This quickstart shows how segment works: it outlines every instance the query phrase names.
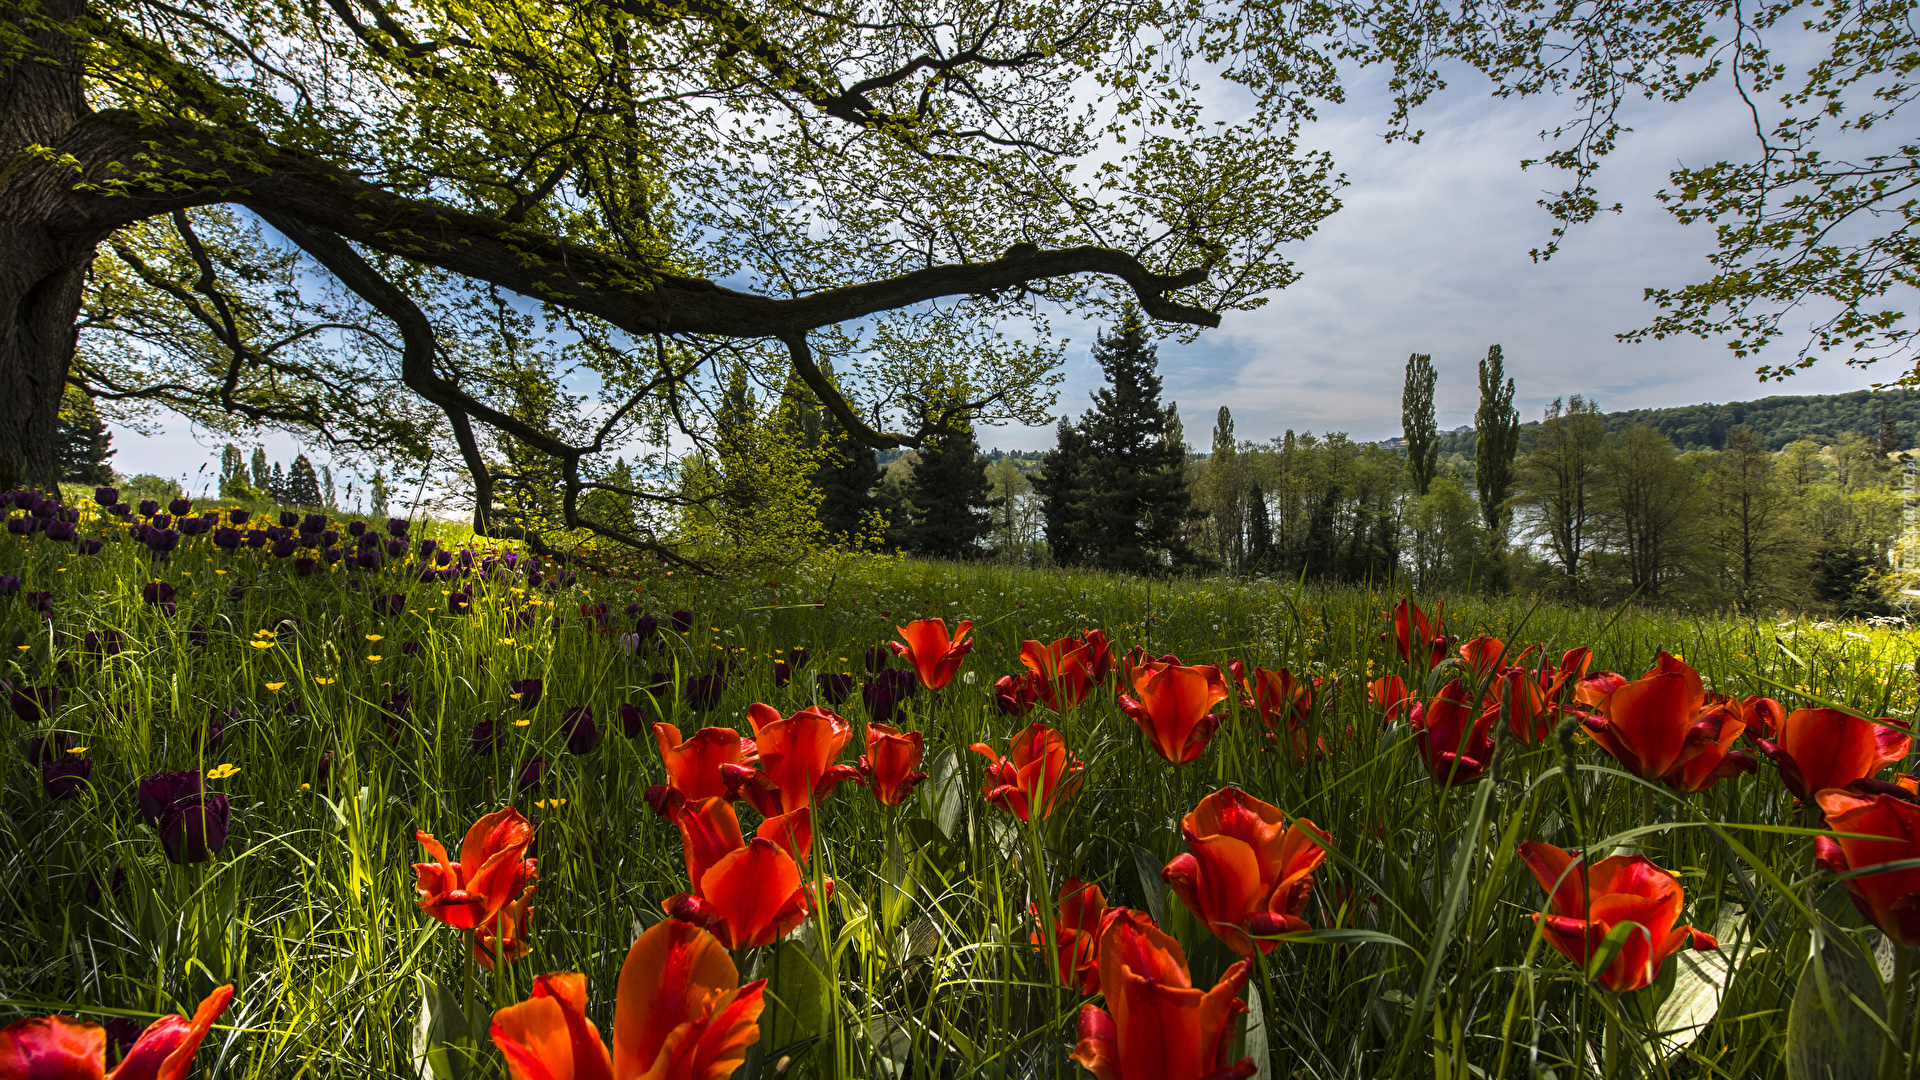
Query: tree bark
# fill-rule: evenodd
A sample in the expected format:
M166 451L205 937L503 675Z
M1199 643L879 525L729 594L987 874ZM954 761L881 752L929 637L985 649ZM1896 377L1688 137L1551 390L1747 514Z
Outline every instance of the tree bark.
M58 481L56 430L61 399L76 340L76 323L94 245L83 237L59 236L39 227L46 216L27 204L6 198L12 176L35 169L48 158L41 148L54 147L88 112L83 95L75 41L61 29L85 14L85 0L45 0L38 6L44 21L32 26L9 25L8 30L26 30L22 45L0 52L0 490L24 483L49 489Z

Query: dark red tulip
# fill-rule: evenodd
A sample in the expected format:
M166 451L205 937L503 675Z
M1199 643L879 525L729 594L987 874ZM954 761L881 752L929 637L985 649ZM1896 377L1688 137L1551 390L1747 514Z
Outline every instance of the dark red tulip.
M845 673L820 673L815 677L819 695L828 705L838 705L844 702L851 694L854 687L854 680L852 675Z
M1408 663L1417 663L1426 668L1432 668L1442 661L1456 639L1443 633L1443 602L1436 604L1435 614L1430 621L1424 611L1409 599L1403 599L1387 616L1392 620L1393 628L1390 633L1382 633L1381 640L1387 640L1391 636L1400 659Z
M597 747L599 740L599 732L590 706L575 706L567 709L563 715L562 728L567 738L567 748L570 753L577 755L587 754Z
M1003 676L994 683L995 705L1002 715L1023 715L1031 710L1040 698L1040 675L1030 671L1014 675Z
M63 754L56 758L51 758L40 763L40 768L44 792L48 797L56 799L70 799L90 784L93 768L93 761L90 757Z
M1410 722L1416 734L1416 743L1435 781L1443 785L1453 786L1477 781L1490 767L1495 744L1488 731L1498 716L1498 709L1482 709L1476 717L1473 708L1473 693L1464 680L1454 679L1447 684L1431 702L1415 705L1410 714Z
M535 678L512 681L510 685L510 695L522 711L532 710L536 707L543 693L543 680Z
M1777 764L1784 785L1802 803L1810 801L1814 793L1831 788L1845 788L1856 781L1871 778L1885 768L1906 758L1912 747L1912 737L1903 732L1832 708L1798 709L1778 724L1778 744L1758 737L1754 744Z
M230 823L230 802L225 794L183 796L162 812L158 828L166 858L177 864L205 862L222 849L227 840Z
M887 806L898 806L928 774L919 770L924 753L923 734L917 731L903 734L885 724L869 723L865 735L866 753L859 758L858 767L866 785L880 803Z

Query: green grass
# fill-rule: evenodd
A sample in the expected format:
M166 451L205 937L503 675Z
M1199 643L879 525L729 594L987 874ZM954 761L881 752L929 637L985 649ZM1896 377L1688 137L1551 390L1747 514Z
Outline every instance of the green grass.
M646 702L682 728L746 725L745 706L763 700L787 712L810 702L813 672L862 670L863 655L911 617L973 618L978 644L951 688L911 698L906 726L926 732L931 779L894 815L846 784L816 808L817 871L837 881L834 899L793 945L737 957L799 1015L769 1009L764 1075L883 1077L1067 1077L1077 997L1048 985L1027 912L1032 876L1097 880L1111 903L1148 908L1187 947L1197 985L1210 985L1233 958L1159 886L1158 868L1182 850L1177 818L1226 783L1314 821L1332 837L1307 919L1326 928L1340 897L1357 900L1345 934L1312 933L1269 954L1249 1039L1271 1077L1592 1075L1612 1002L1533 934L1543 895L1513 852L1527 838L1602 851L1630 843L1682 877L1688 922L1719 934L1723 998L1692 1015L1709 1024L1657 1057L1656 1076L1783 1077L1787 1018L1819 912L1844 928L1862 925L1838 883L1812 872L1810 836L1770 766L1689 797L1638 783L1583 737L1568 762L1557 745L1502 744L1492 780L1446 791L1430 780L1402 725L1383 730L1363 683L1399 663L1380 638L1394 594L1271 583L1152 582L1091 574L852 559L725 583L644 566L554 591L489 587L464 617L447 614L443 584L340 571L303 580L260 551L222 557L194 539L161 564L130 543L74 558L69 546L0 535L0 572L56 594L51 625L18 598L0 599L5 678L66 689L53 727L75 733L96 763L93 792L65 802L44 797L18 720L0 753L0 1018L53 1011L144 1016L185 1009L220 981L239 985L237 1001L200 1055L200 1070L223 1077L410 1076L424 984L479 1015L522 998L537 971L582 970L603 1032L627 944L685 884L677 834L640 797L665 777L651 738L620 735L616 706ZM1561 608L1525 601L1447 598L1448 631L1595 649L1594 665L1637 677L1665 647L1699 668L1713 690L1779 697L1790 709L1825 697L1877 716L1912 717L1920 637L1906 631ZM1283 667L1337 681L1312 714L1330 752L1302 759L1262 750L1257 721L1225 723L1206 754L1178 773L1153 754L1106 690L1064 716L1003 717L991 709L991 682L1018 669L1018 644L1084 627L1191 662ZM474 818L507 802L540 821L533 955L492 976L472 970L460 935L422 916L413 900L414 829L454 842ZM1086 788L1034 835L981 801L977 740L999 744L1033 718L1055 723L1088 766ZM140 776L223 763L240 771L209 786L233 797L233 840L210 864L172 866L133 806ZM661 653L631 658L578 612L589 603L695 614L694 628ZM644 688L653 672L704 671L722 651L744 658L717 711L693 715L676 693L653 704ZM1658 987L1621 999L1627 1061L1662 1012ZM592 706L603 740L586 756L567 754L559 717L572 705ZM526 716L490 757L468 749L474 721ZM809 645L814 661L791 687L774 686L770 655ZM81 656L79 637L109 627L126 634L127 651L105 661ZM415 695L411 719L393 735L375 705L403 685ZM209 708L240 710L217 753L199 749ZM177 615L144 605L139 589L156 577L181 586ZM545 699L524 715L508 697L510 680L543 677ZM551 768L540 790L516 792L517 764L540 754ZM376 617L366 591L405 591L405 614ZM499 1056L483 1043L467 1075L505 1075ZM329 790L313 790L317 761L334 753ZM126 878L90 903L88 884ZM1695 988L1682 978L1665 1019Z

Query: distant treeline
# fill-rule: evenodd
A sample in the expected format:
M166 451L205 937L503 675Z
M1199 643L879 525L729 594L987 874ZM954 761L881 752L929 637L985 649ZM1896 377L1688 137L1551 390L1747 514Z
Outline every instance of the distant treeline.
M1744 426L1769 449L1777 451L1801 439L1829 445L1848 433L1873 438L1892 449L1911 449L1920 433L1920 392L1890 390L1881 392L1859 391L1835 395L1777 396L1751 401L1631 410L1602 414L1607 433L1615 435L1636 422L1651 425L1683 451L1725 449L1728 436ZM1439 441L1441 455L1461 454L1471 461L1475 452L1475 434L1470 429L1456 434L1443 434ZM1541 426L1538 420L1523 424L1523 439ZM1891 428L1883 439L1883 422Z

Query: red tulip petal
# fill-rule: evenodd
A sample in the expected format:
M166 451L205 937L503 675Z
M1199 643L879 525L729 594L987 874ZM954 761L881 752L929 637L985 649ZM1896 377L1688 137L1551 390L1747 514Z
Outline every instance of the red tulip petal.
M668 919L643 932L628 952L619 977L614 1018L612 1063L614 1075L623 1079L651 1074L670 1036L680 1025L705 1022L711 997L734 990L739 984L738 972L729 953L713 935L697 927Z
M106 1032L101 1026L56 1015L18 1021L0 1030L0 1080L100 1080L104 1073Z

